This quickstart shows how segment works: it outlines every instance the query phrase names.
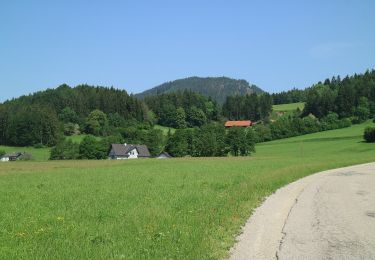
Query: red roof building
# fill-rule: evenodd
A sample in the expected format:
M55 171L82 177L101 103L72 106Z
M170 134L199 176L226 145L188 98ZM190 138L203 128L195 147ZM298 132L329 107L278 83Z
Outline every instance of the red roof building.
M244 120L242 121L228 121L225 123L225 127L235 127L233 126L242 127L250 127L252 124L253 123L249 120Z

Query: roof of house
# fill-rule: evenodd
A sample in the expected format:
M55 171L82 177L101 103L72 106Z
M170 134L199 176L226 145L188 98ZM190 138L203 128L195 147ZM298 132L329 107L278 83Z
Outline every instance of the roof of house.
M225 127L229 127L238 126L245 127L253 125L251 124L253 123L249 120L244 120L242 121L228 121L225 123Z
M138 152L138 157L150 157L151 155L146 145L142 145L124 144L112 144L112 149L114 152L116 156L128 156L128 153L133 150L136 149Z
M9 153L2 156L3 157L18 157L22 155L22 153L20 152L16 152L12 153Z

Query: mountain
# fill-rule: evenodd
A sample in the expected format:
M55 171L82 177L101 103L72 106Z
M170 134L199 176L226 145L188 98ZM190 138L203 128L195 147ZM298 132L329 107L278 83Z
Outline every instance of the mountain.
M188 77L190 78L181 79L170 82L165 83L158 86L135 95L138 98L142 99L148 96L153 96L166 93L169 93L186 90L190 90L201 94L205 96L210 97L215 100L220 104L223 104L225 101L227 96L240 95L244 95L248 94L255 93L259 94L265 92L258 87L254 85L250 85L246 80L239 80L233 79L226 77L208 77L204 78L198 77Z

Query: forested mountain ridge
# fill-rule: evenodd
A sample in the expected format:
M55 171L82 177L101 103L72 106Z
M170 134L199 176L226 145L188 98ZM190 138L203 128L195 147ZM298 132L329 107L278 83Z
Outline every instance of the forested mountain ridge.
M199 93L207 97L210 97L218 103L222 105L225 101L227 96L245 95L254 93L259 94L263 93L264 91L258 87L254 85L250 85L246 80L239 80L233 79L226 77L208 77L204 78L200 77L188 77L190 78L181 79L165 83L158 86L135 95L137 97L142 99L149 96L155 96L155 95L172 93L180 91L188 90Z

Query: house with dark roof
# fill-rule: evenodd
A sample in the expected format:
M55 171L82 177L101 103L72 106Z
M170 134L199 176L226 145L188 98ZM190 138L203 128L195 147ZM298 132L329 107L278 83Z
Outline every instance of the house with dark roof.
M228 128L236 126L239 127L249 127L253 125L252 121L248 120L243 120L241 121L229 121L225 122L225 127Z
M124 143L126 144L113 144L111 145L111 149L108 155L109 159L119 160L124 159L132 159L143 158L147 158L151 157L151 155L146 145L138 145L128 144Z
M20 159L23 154L24 153L18 152L14 152L16 153L10 153L6 154L1 157L0 161L4 162L11 161L15 161L19 159Z

